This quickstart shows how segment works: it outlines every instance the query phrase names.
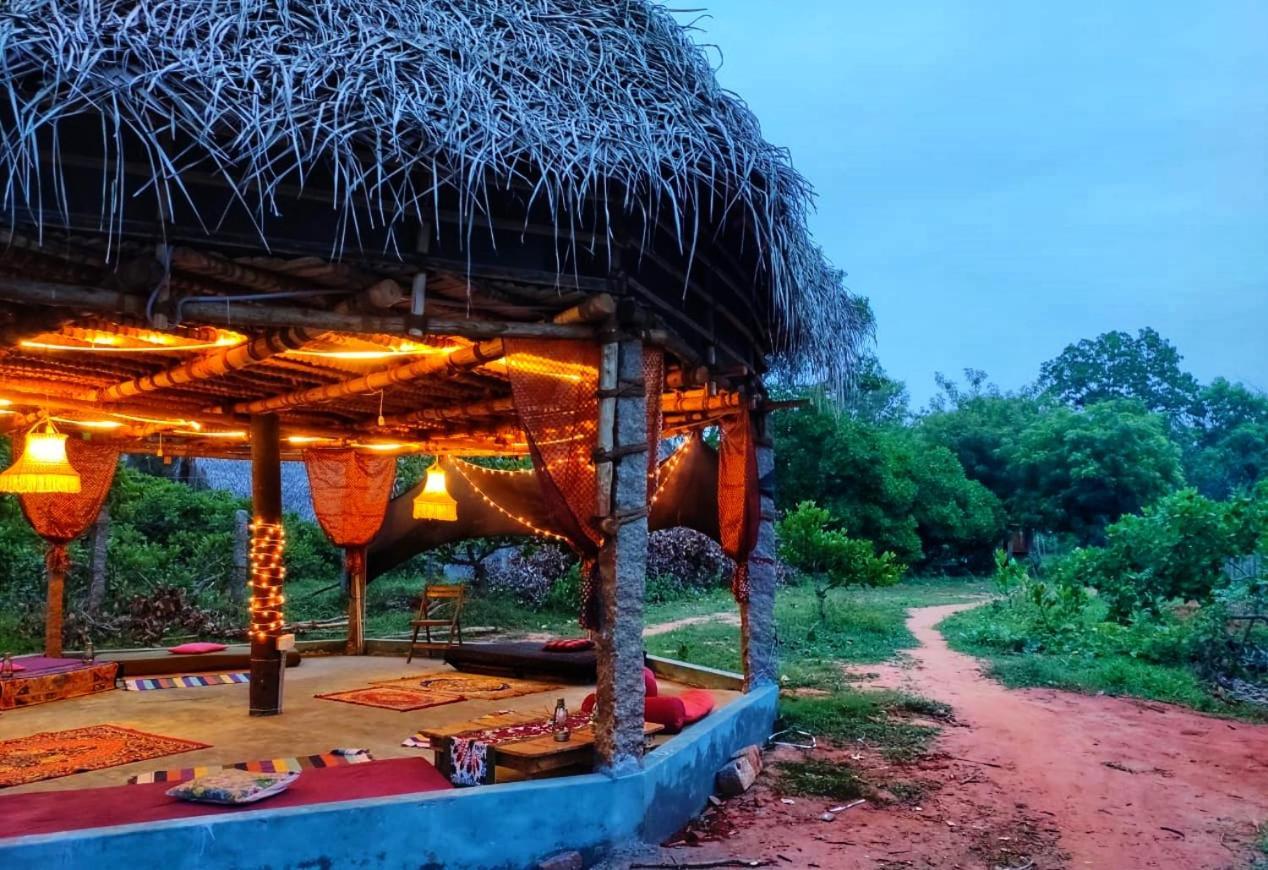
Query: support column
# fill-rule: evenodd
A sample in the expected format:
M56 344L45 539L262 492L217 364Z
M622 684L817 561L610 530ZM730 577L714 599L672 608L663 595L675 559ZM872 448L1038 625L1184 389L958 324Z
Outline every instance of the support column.
M346 650L347 655L364 655L365 651L365 593L367 576L366 557L366 546L345 548L345 562L348 573L348 628Z
M643 748L644 697L642 628L647 545L647 421L643 379L643 355L641 341L621 339L603 344L600 375L599 454L596 466L599 484L598 512L605 535L599 556L599 625L596 643L598 668L596 746L599 769L614 775L639 769Z
M249 710L252 716L276 715L282 711L282 653L276 645L281 632L280 585L283 574L278 563L282 556L282 546L279 532L282 521L282 509L279 420L275 414L263 414L251 418L252 505L253 513L251 552L251 640Z
M63 651L64 591L65 579L69 558L67 545L59 543L48 543L46 553L46 600L44 656L51 658L60 658Z
M741 623L741 649L746 691L778 680L774 611L776 552L774 488L774 449L766 434L766 414L753 414L753 420L757 435L757 465L760 495L760 520L757 539L748 561L749 601L740 605Z

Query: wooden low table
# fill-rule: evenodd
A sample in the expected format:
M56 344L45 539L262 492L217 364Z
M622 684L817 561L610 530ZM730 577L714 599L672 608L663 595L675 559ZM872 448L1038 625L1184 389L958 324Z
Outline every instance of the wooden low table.
M569 741L559 742L549 733L522 740L495 744L497 765L515 770L529 777L541 776L572 767L593 767L595 734L589 725L573 730ZM448 739L476 731L538 723L542 721L541 713L509 712L489 714L471 720L420 730L421 734L429 739L433 750L440 751ZM654 723L644 722L644 736L651 736L663 730L664 726Z

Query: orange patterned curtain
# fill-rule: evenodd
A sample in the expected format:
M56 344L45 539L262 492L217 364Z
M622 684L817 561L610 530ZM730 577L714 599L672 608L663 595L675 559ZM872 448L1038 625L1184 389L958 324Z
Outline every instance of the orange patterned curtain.
M591 628L595 623L595 568L602 537L593 520L597 512L597 482L593 452L596 446L600 347L592 342L509 338L503 340L514 402L520 423L526 432L530 453L547 506L558 527L582 559L583 593L581 624Z
M361 565L351 564L363 556L364 548L374 537L382 525L395 477L396 460L394 456L364 453L348 449L314 449L305 451L304 458L315 514L324 532L335 545L345 549L349 570L359 570Z
M748 557L756 543L760 518L760 499L756 451L756 436L748 407L742 405L740 413L723 418L720 424L720 435L718 478L718 512L721 543L726 554L736 562L732 580L732 591L737 602L746 602L748 598Z
M68 543L81 535L95 522L108 495L118 463L118 449L107 443L68 438L66 444L68 461L81 476L81 492L75 493L20 494L19 498L22 511L33 528L48 544L46 552L47 602L45 633L45 655L56 657L61 655L64 575L69 568ZM26 440L14 438L13 442L14 458L20 456Z
M644 378L647 415L648 471L648 505L657 488L659 466L659 446L663 421L661 401L664 381L664 356L661 348L644 347Z

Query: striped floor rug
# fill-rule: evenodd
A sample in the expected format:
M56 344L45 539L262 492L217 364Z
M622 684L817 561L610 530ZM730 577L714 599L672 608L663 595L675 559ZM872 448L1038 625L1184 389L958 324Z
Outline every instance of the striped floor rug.
M345 755L330 753L302 757L269 759L231 764L157 770L130 777L127 783L136 784L163 782L182 782L213 772L229 768L256 772L275 773L296 772L308 769L340 766L363 763L373 760L368 751L359 754Z
M128 691L146 691L162 689L199 687L213 685L249 683L249 672L229 672L225 673L191 674L168 677L136 678L124 678L122 687Z

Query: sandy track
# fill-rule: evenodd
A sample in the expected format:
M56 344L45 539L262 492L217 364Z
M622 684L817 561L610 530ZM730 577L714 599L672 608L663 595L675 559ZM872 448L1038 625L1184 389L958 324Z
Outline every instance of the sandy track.
M720 854L771 859L786 867L985 867L1080 868L1246 868L1256 827L1268 817L1268 727L1215 719L1166 705L1048 690L1009 690L982 674L977 659L950 650L935 625L969 604L913 609L907 624L920 642L907 667L859 668L879 675L878 681L952 704L960 727L946 727L930 756L904 773L931 780L935 788L916 805L864 806L827 823L818 820L824 802L798 798L795 804L782 804L769 776L751 793L726 805L712 830L726 830L727 839L692 849L670 850L681 861Z

